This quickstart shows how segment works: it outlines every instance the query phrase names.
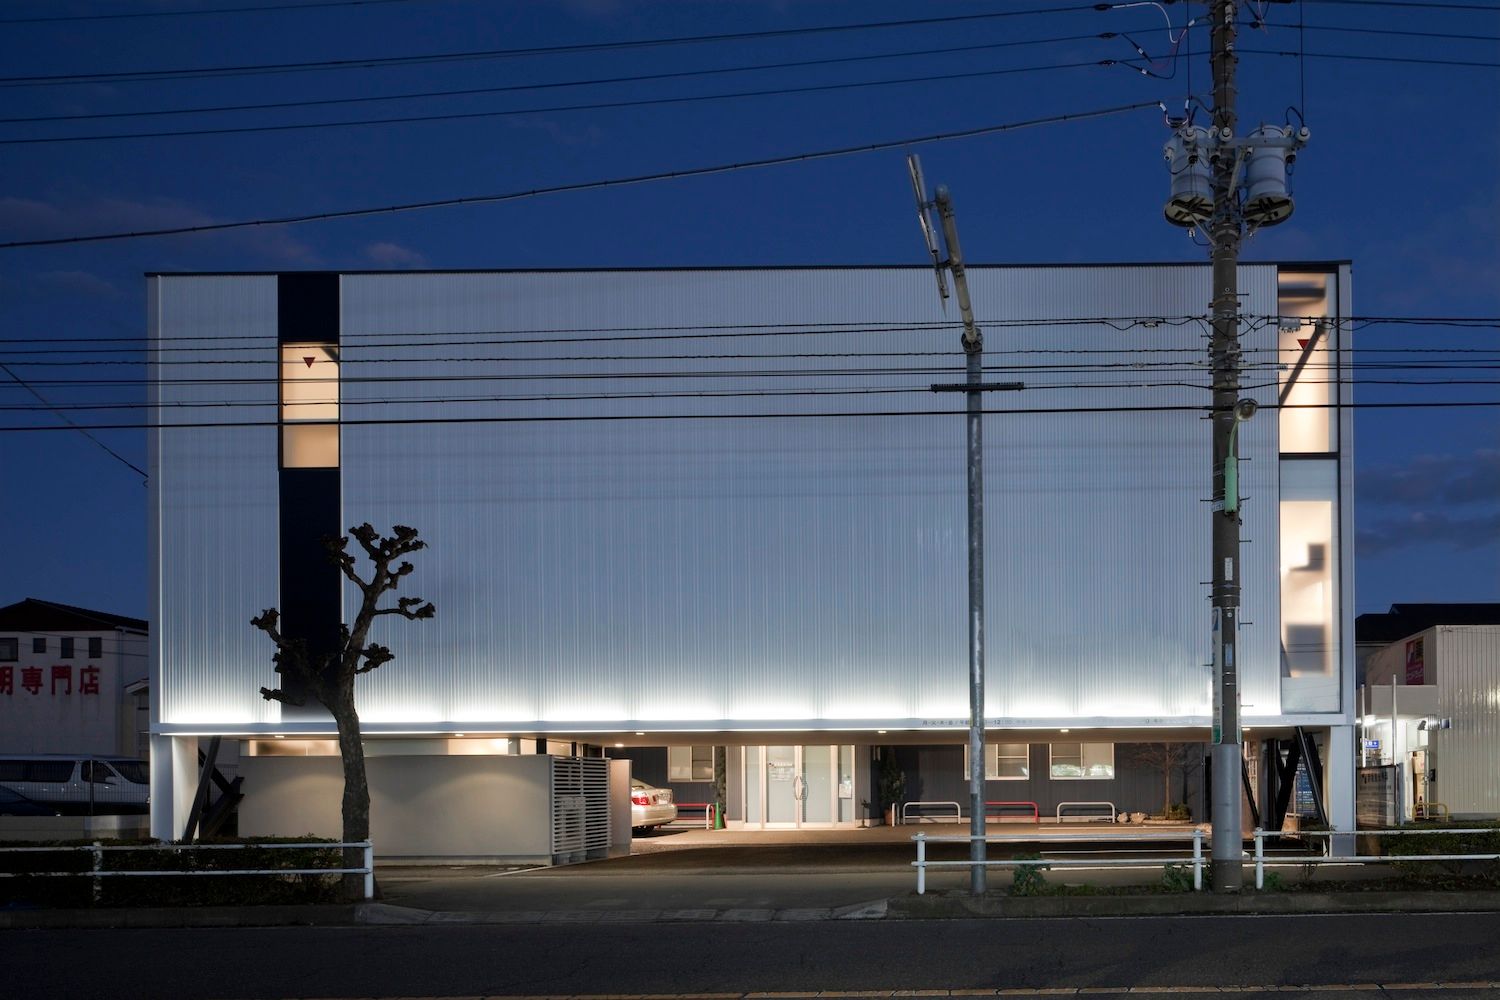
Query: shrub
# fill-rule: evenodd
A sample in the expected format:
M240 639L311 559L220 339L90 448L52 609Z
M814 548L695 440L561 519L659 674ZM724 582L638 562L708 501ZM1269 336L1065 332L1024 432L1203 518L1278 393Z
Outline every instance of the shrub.
M343 867L341 851L321 846L329 841L310 838L277 841L308 844L304 850L249 847L242 850L166 851L151 841L111 841L105 847L137 846L140 850L109 850L101 854L101 871L140 871L289 870L287 875L229 875L107 876L97 879L81 876L0 878L0 905L58 908L101 906L187 906L333 902L339 898L340 875L292 874L299 869ZM95 860L92 852L63 849L91 844L87 841L26 845L60 849L0 855L7 872L90 872Z
M1460 855L1479 854L1500 855L1500 824L1476 824L1469 829L1454 833L1420 833L1380 838L1383 852L1388 857L1409 857L1413 860L1392 862L1394 868L1416 881L1427 883L1441 883L1464 877L1473 878L1490 885L1500 884L1500 863L1495 860L1479 861L1422 861L1417 858L1426 855Z
M1051 869L1048 864L1028 864L1015 867L1011 894L1017 896L1035 896L1047 892L1047 882L1043 872ZM1039 861L1043 856L1039 854L1020 854L1014 859L1020 861Z
M1163 869L1163 885L1168 891L1177 892L1193 891L1194 885L1192 866L1186 863L1167 863Z

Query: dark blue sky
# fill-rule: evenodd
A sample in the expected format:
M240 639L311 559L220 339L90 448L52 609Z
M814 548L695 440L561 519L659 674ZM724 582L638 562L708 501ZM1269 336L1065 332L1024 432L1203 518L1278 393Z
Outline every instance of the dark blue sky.
M188 13L268 5L266 0L12 0L0 6L0 158L0 242L203 224L497 193L854 146L1162 99L1179 112L1189 90L1207 97L1206 31L1193 28L1174 61L1165 17L1154 4L1103 12L1081 3L708 2L397 0L242 13ZM142 365L78 365L121 355L25 354L64 338L142 336L145 271L920 263L923 259L901 149L785 166L477 206L204 235L0 250L0 294L6 321L0 360L53 404L144 401L140 385L84 386L59 382L142 378ZM1500 3L1390 5L1312 1L1264 5L1269 27L1241 34L1241 123L1281 122L1300 109L1314 137L1296 165L1294 219L1249 241L1245 259L1353 259L1355 313L1364 316L1500 316ZM1159 111L1149 111L920 147L928 177L953 189L968 258L976 262L1198 261L1206 252L1162 219L1167 131ZM1356 417L1357 608L1367 612L1397 601L1500 601L1500 409L1361 410ZM125 463L146 467L144 432L0 432L0 510L11 536L0 603L33 596L138 616L147 613L146 488ZM1427 325L1373 325L1357 332L1356 350L1472 349L1465 369L1367 373L1358 400L1499 400L1500 331ZM1002 13L1010 16L765 38L230 76L18 83L16 78L331 61L562 46ZM20 122L16 119L376 97L417 92L510 88L792 63L808 65L458 96L213 113ZM524 114L285 131L61 142L32 139L529 110ZM56 426L31 393L0 371L0 425ZM955 75L960 78L688 101L682 98ZM77 422L138 421L140 410L67 410ZM1154 58L1155 78L1100 61L1134 59L1133 41ZM1174 33L1201 5L1169 4ZM1422 361L1422 355L1371 353L1361 360ZM1379 385L1422 378L1477 384Z

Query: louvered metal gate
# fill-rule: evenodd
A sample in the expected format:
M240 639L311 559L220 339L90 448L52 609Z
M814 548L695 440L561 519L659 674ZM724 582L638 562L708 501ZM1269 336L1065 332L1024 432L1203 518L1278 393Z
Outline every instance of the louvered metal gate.
M609 843L608 763L607 759L552 756L551 761L551 801L552 805L551 848L553 864L559 864L607 855Z

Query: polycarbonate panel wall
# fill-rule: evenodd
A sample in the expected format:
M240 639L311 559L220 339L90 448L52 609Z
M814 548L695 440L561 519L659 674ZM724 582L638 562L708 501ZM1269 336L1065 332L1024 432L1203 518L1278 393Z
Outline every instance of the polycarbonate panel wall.
M361 680L360 713L371 727L472 729L807 727L957 724L967 717L966 536L963 394L926 392L928 385L963 381L957 315L940 310L930 270L918 268L348 275L342 279L343 523L412 524L428 539L409 588L438 607L433 622L383 621L375 639L393 647L398 660ZM1198 320L1210 299L1207 267L970 268L971 291L986 337L987 380L1025 382L1025 392L988 394L986 418L988 713L998 724L1170 724L1209 715L1209 443L1207 330ZM223 534L247 572L212 584L224 609L171 620L168 722L199 720L185 706L210 706L226 722L271 718L254 691L269 677L268 656L246 623L275 588L275 441L243 430L247 466L223 466L217 490L256 510ZM1275 418L1243 424L1244 561L1242 691L1249 719L1279 714ZM274 278L184 278L165 283L244 282L264 327L240 314L233 322L264 337L267 374L274 374ZM1248 265L1240 281L1247 314L1277 312L1275 266ZM193 591L224 570L177 555L163 589ZM188 529L208 530L227 516L174 499ZM205 663L178 631L227 639ZM1247 326L1245 348L1274 348L1275 325ZM217 473L200 469L181 485L202 492ZM1160 322L1071 322L1102 317L1155 317ZM1246 391L1272 404L1273 384Z
M250 617L277 603L277 444L276 440L277 312L276 278L265 276L150 278L153 319L150 373L153 384L153 422L167 426L151 431L150 510L153 521L153 693L159 700L159 721L176 724L269 722L279 718L279 707L260 698L259 687L274 685L269 639L249 625ZM259 420L264 427L178 426ZM248 405L225 408L225 401Z

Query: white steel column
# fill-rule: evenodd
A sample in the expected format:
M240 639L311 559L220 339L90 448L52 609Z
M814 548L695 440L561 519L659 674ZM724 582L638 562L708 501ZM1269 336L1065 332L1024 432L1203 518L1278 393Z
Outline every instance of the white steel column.
M158 840L172 841L180 838L191 810L198 783L198 738L152 735L150 763L150 835Z
M1355 727L1350 725L1328 727L1324 764L1324 787L1325 807L1331 828L1338 831L1353 831L1356 827L1355 804L1356 786ZM1346 857L1355 855L1355 837L1351 834L1331 837L1331 855Z

